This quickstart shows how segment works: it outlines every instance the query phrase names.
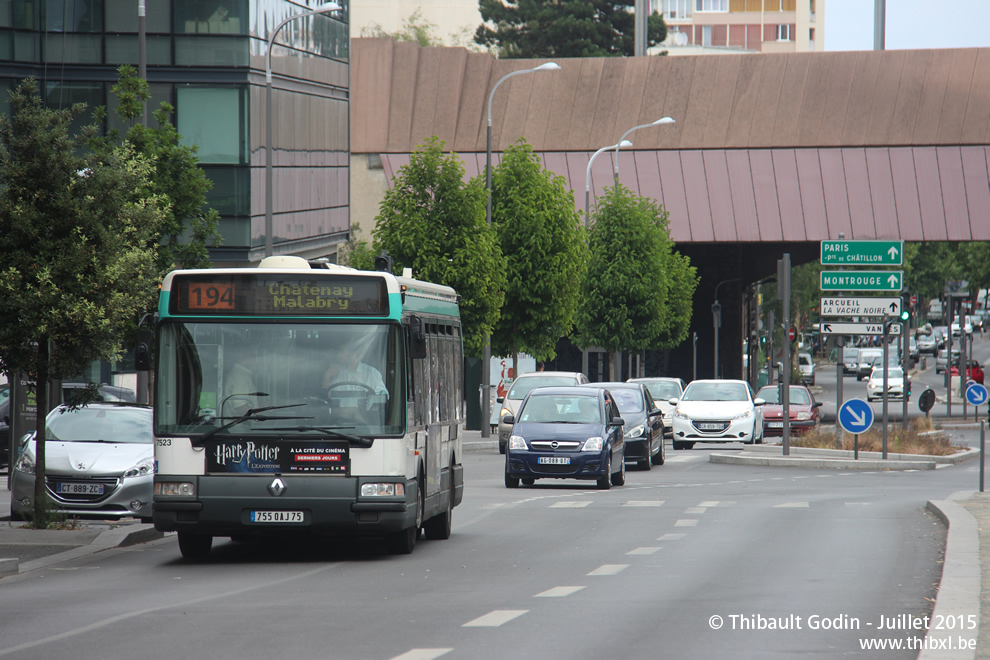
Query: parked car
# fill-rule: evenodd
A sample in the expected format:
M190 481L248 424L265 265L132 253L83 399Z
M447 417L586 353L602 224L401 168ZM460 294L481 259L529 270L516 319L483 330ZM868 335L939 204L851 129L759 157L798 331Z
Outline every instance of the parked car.
M936 374L944 373L946 370L948 361L949 361L948 351L944 350L940 350L936 356L936 367L935 365ZM960 350L958 346L953 346L951 353L951 361L954 363L958 363L960 356Z
M7 467L9 462L10 430L10 388L8 384L0 385L0 467Z
M966 370L966 382L973 381L984 385L984 372L978 361L974 360L969 360ZM959 360L956 360L953 364L950 371L951 376L959 376Z
M136 402L136 396L134 391L128 388L104 384L96 384L96 401L111 401ZM91 386L91 384L82 382L62 382L62 403L73 403L76 398L82 396L83 391Z
M820 408L823 402L817 402L809 389L801 385L791 385L789 390L790 394L788 401L788 415L791 433L802 434L812 430L817 430L821 423ZM783 436L783 407L780 400L781 387L776 385L762 387L757 393L756 397L765 400L762 413L764 422L763 431L764 437Z
M888 399L894 398L899 399L903 398L906 389L909 396L910 394L910 386L906 382L903 370L899 367L890 366L887 370L887 391ZM867 385L867 400L871 401L883 399L884 373L882 366L874 369L870 376Z
M865 348L860 350L858 363L857 380L861 381L870 377L874 364L874 360L879 358L882 359L883 353L882 348Z
M763 425L762 406L764 401L755 397L749 384L744 380L712 379L694 381L689 384L680 398L669 401L676 407L673 416L673 449L690 449L697 442L730 442L763 443Z
M132 516L150 521L154 471L152 407L122 402L95 402L73 409L62 405L51 411L46 419L46 491L58 512L66 515L116 519ZM36 439L30 434L11 472L11 517L21 519L33 513Z
M650 470L653 465L663 465L665 461L664 442L665 430L661 413L645 384L636 382L605 382L584 385L583 387L604 387L610 391L616 402L620 414L625 421L624 430L625 460L637 462L641 469Z
M580 385L589 382L587 377L581 372L542 371L522 374L515 379L505 397L498 397L497 402L502 405L499 413L498 434L499 450L501 454L505 453L511 430L513 425L505 421L506 416L514 416L518 411L520 405L525 397L533 388L549 386L563 386Z
M798 368L801 375L801 383L805 385L815 385L815 365L811 355L807 353L798 353Z
M625 422L611 393L604 387L538 387L529 392L519 408L518 417L512 414L506 416L512 430L506 450L504 482L507 488L516 488L521 483L531 485L541 478L595 479L600 490L623 485L625 481L625 466L623 430Z
M646 385L654 399L655 404L663 413L663 423L666 437L672 438L672 415L674 406L669 403L670 398L679 398L687 384L682 379L670 377L647 377L645 378L631 378L627 382L640 382Z
M917 340L914 336L910 336L909 339L908 350L909 358L914 361L918 360L920 355L920 351L918 345Z

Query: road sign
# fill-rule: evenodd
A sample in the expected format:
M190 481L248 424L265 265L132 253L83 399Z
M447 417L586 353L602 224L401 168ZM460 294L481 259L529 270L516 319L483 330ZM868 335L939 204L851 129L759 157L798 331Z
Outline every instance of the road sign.
M872 425L874 421L874 413L870 405L865 401L861 399L849 399L840 406L838 413L838 421L841 427L847 432L853 434L861 434L867 431Z
M820 302L820 316L899 316L901 308L901 299L896 297L847 298L842 297L821 297Z
M794 341L795 340L797 335L795 327L791 326L788 331L788 337L790 341Z
M985 404L988 399L988 389L983 385L974 381L969 381L966 387L965 394L967 401L972 405L977 406Z
M820 289L824 291L901 291L903 281L903 271L853 271L822 271L820 275Z
M832 322L820 322L820 334L851 335L883 335L883 323L854 323ZM888 336L901 336L901 325L898 323L891 323L888 329Z
M823 240L821 244L821 263L825 265L857 265L864 266L903 265L903 241L899 240Z
M928 388L920 395L918 402L919 409L926 414L931 410L934 405L936 397L935 398L935 393L932 389Z

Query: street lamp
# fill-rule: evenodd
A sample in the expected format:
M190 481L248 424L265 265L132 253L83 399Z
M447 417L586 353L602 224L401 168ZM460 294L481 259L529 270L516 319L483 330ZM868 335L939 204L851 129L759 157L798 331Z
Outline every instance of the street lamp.
M675 123L674 119L668 116L666 116L651 123L636 126L626 131L623 135L615 149L614 176L614 182L616 187L618 187L619 181L619 147L629 134L637 130L648 127Z
M327 2L314 9L289 16L279 23L269 35L266 53L266 179L266 206L265 229L266 238L265 249L265 256L273 256L273 217L272 190L273 186L272 155L273 130L272 125L272 80L271 53L275 37L286 23L292 20L330 12L341 11L342 7L335 2Z
M492 191L491 174L492 136L492 102L495 91L504 81L513 76L534 72L559 70L560 66L554 62L548 62L533 68L514 71L507 74L498 80L489 94L487 106L486 164L486 183L487 197L486 218L488 226L492 226ZM482 423L481 434L484 439L490 437L491 404L490 399L490 378L491 338L489 334L486 338L483 354L482 375L483 402L482 407Z
M605 151L614 149L618 153L619 148L628 148L633 146L633 143L624 139L615 144L604 147L595 152L589 160L586 170L585 212L585 223L587 226L588 222L590 199L590 173L592 164L596 157Z

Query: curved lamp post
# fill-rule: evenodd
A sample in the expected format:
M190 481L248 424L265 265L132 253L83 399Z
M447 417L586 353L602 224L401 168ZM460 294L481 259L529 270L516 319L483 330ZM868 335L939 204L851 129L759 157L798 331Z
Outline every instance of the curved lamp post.
M617 188L619 181L619 146L630 133L640 129L649 127L675 123L674 119L668 116L667 116L650 123L636 126L626 131L623 135L615 149L614 176L614 183Z
M266 169L265 173L266 199L265 234L266 234L265 257L273 255L273 220L272 189L273 185L272 156L273 129L272 124L272 83L271 52L275 38L284 25L293 20L319 14L334 12L342 10L341 6L335 2L327 2L314 9L289 16L280 22L269 35L266 52Z
M613 145L604 147L595 152L589 160L586 170L585 210L585 224L588 224L590 200L590 173L592 164L597 156L606 151L615 149L617 153L620 148L628 148L633 146L633 143L624 139Z
M507 79L514 76L534 72L559 70L560 66L554 62L548 62L533 68L515 71L505 75L496 82L489 95L487 105L486 163L486 179L487 199L486 218L489 228L492 223L492 194L491 171L492 139L492 102L495 91ZM491 404L490 399L490 366L491 348L489 335L486 339L483 353L482 376L482 386L483 392L482 401L482 423L481 434L484 439L490 437Z

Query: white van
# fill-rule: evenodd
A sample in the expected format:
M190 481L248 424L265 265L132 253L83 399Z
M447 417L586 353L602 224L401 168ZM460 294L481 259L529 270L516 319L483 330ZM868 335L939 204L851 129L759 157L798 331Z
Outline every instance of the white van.
M811 355L807 353L798 353L798 367L801 377L801 383L805 385L815 385L815 365Z

